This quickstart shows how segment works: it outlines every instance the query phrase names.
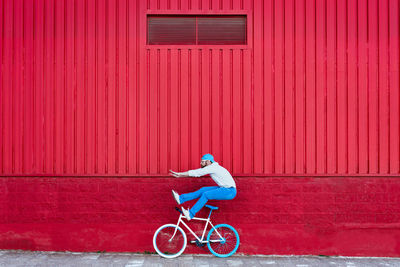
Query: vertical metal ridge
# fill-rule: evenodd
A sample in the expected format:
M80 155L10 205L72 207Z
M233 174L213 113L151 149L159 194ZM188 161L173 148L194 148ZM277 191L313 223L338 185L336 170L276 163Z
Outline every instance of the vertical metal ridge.
M251 50L251 172L254 173L255 163L254 164L255 153L255 149L254 147L255 143L254 141L255 137L254 122L255 118L254 111L254 104L255 106L254 95L255 88L254 81L254 26L252 28L252 39L253 47ZM252 24L254 25L254 0L252 2Z
M367 64L366 68L367 72L367 120L367 174L371 173L370 162L370 115L369 111L370 107L370 85L369 78L370 74L369 69L370 66L369 61L370 43L369 36L369 0L365 0L367 1L367 9L366 7L367 13L367 26L366 24L367 30L367 58Z
M243 49L240 49L240 85L241 103L241 107L240 111L241 111L240 115L241 131L241 171L243 174L244 170L244 68L243 63L244 65L243 54Z
M73 132L74 130L73 147L74 160L73 165L73 171L76 175L77 171L77 142L76 138L77 132L77 125L76 106L77 106L76 101L77 90L76 71L76 31L77 31L76 27L77 21L76 23L77 18L76 13L76 0L74 0L74 6L73 4L74 14L74 18L73 16L74 24L74 42L74 53L73 57L74 73L73 79L74 79L73 83L74 89L74 96L73 105L74 115L73 113L74 120L73 118L74 127Z
M160 155L161 151L160 146L160 49L157 49L157 173L160 173Z
M304 142L302 154L303 160L303 164L301 167L303 173L306 173L306 166L307 162L306 153L306 100L305 102L306 96L306 80L305 76L306 70L306 20L306 0L304 0L304 50L303 52L304 56L302 64L304 64L304 69L302 75L304 75L303 85L302 89L304 94L303 95L303 100L302 98L303 104L303 113L302 120L303 127L302 132L303 136L303 140L300 140Z
M95 7L95 64L94 79L95 101L95 108L94 129L95 135L94 146L94 172L97 173L99 172L98 167L99 156L98 147L98 1L94 1Z
M3 76L4 70L4 19L4 8L5 0L3 0L2 3L2 8L1 13L2 11L2 18L1 16L2 22L2 30L1 28L2 34L2 42L3 42L1 47L2 51L1 58L1 71L2 75L0 75L1 81L0 93L1 93L0 97L1 101L1 111L2 109L1 116L1 158L0 162L1 166L1 172L3 175L4 171L4 164L5 166L4 159L4 151L5 137L4 116L5 118L4 111L4 101L5 103L4 96L4 80Z
M261 51L262 55L261 54L262 60L262 111L262 129L261 127L262 133L262 146L263 150L262 155L262 173L265 173L265 154L267 150L265 146L265 129L266 125L265 120L265 27L265 23L264 19L265 11L265 0L262 0L262 28L261 26L262 32L262 47ZM233 129L231 129L232 134L233 133ZM231 8L232 10L232 6L231 4ZM232 0L231 3L232 5Z
M377 1L377 10L376 8L377 16L377 47L378 45L377 54L377 61L378 65L377 70L377 86L378 90L377 95L377 141L377 151L378 157L377 155L378 163L378 172L379 174L381 169L380 158L380 130L379 132L380 126L380 94L379 90L380 78L380 71L379 73L380 67L380 53L379 46L380 42L379 27L379 22L380 18L379 13L379 1Z
M286 43L286 30L285 28L286 26L285 1L283 1L283 17L282 15L283 27L282 25L283 30L282 57L283 65L282 70L283 68L283 73L282 77L283 81L282 83L283 85L282 102L282 107L283 119L282 123L283 137L283 173L286 173L286 166L287 168L286 159L286 107L286 98L285 100L286 92L286 51L285 47Z
M167 49L167 163L168 171L171 167L171 49Z
M315 138L314 143L315 141L314 152L315 157L314 168L314 173L317 173L317 167L318 165L317 160L318 150L317 135L318 137L317 129L318 129L317 125L317 121L318 121L316 116L317 112L317 10L316 12L317 6L317 0L315 0L314 9L314 20L315 18L314 25L314 114L315 118L314 123L314 132Z
M52 72L53 76L53 173L57 173L57 130L56 123L57 119L56 98L57 100L56 79L56 68L57 64L56 51L56 36L57 32L56 21L56 9L57 5L56 4L57 0L54 0L53 5L53 68Z
M357 20L356 26L357 28L357 41L356 46L357 46L356 50L357 56L357 69L356 67L357 72L356 76L357 76L356 84L357 92L356 91L357 98L357 114L356 121L357 125L356 130L356 137L357 135L356 141L356 145L357 149L356 153L357 157L357 173L360 173L360 128L359 124L360 120L359 118L360 114L359 93L359 9L358 0L357 0L356 4L357 6L356 10L357 16L356 20Z
M234 92L233 79L233 49L230 49L230 125L231 123L230 128L231 132L230 137L230 141L231 151L230 160L232 171L233 171L234 162L233 159L233 149L234 145L233 138L234 133L233 129L233 123L234 119L233 112L233 102L234 104L233 97Z
M276 132L275 127L276 129L275 122L275 116L276 112L275 97L276 86L275 82L276 78L275 63L275 52L276 54L275 47L275 0L272 1L273 4L272 9L273 13L272 26L272 30L273 34L272 39L272 65L273 70L272 81L272 106L273 104L272 111L273 109L272 124L273 129L272 132L272 144L274 144L272 148L272 173L276 173L276 153L275 148Z
M327 130L328 126L327 105L327 96L328 92L327 89L328 85L327 76L327 70L328 66L327 61L327 22L328 24L327 15L327 0L324 1L325 9L324 8L325 15L324 13L325 19L324 40L324 58L325 58L324 62L325 66L324 71L325 89L324 102L324 116L325 114L324 123L324 135L325 139L324 141L325 149L324 147L325 155L324 168L324 172L322 173L327 173L328 171L328 164L327 160L328 156L328 149Z
M140 55L139 50L140 52L139 43L139 15L140 1L137 1L136 4L136 63L135 61L136 67L136 121L139 126L140 110L140 99L139 101L140 93L140 89L139 91L140 85ZM136 173L139 173L139 166L140 162L139 153L139 143L140 139L139 132L139 127L136 127L136 159Z
M202 107L203 103L202 96L203 91L202 84L202 49L199 49L198 59L199 65L199 69L198 67L199 73L198 72L199 77L198 81L199 85L199 116L199 130L200 134L199 147L200 154L203 154L203 150L202 152L203 146L203 134L202 136L203 131L202 124L203 124L202 115ZM200 0L200 4L201 2L201 0Z
M391 163L391 147L390 143L391 139L391 132L390 115L391 111L390 106L390 60L390 3L388 0L388 12L387 16L388 24L388 39L387 43L388 47L388 51L387 70L388 70L387 77L387 92L388 98L387 96L388 114L388 141L387 139L388 145L388 169L387 173L391 173L391 167L390 169Z
M130 1L126 0L126 45L126 95L126 123L125 121L126 127L126 147L125 151L126 155L126 167L125 171L127 175L129 172L129 159L130 161L129 154L130 137L129 126L130 119L129 114L129 108L130 110L129 101L130 97L129 90L129 69L130 65L129 58L129 2Z
M33 44L32 42L33 50L32 48L33 53L32 58L33 58L32 79L32 88L33 92L32 96L32 105L33 109L32 116L32 151L33 155L32 168L32 173L37 173L36 166L36 155L35 157L36 149L36 126L35 128L36 122L36 51L35 47L36 39L36 13L35 15L36 9L36 2L34 2L33 5L32 27L33 31ZM4 41L4 0L3 1L3 9L2 13L3 19L3 31L2 36ZM2 147L2 162L4 161L4 157L3 144ZM3 111L2 114L4 117L4 99L2 102L2 107ZM2 126L4 129L4 118L2 118ZM4 50L3 48L2 56L4 57ZM4 169L2 169L2 173L4 173ZM4 132L1 136L4 137ZM4 61L2 58L2 64ZM2 140L2 144L5 142ZM5 46L3 44L2 48ZM2 87L3 89L3 82Z
M181 108L182 110L181 104L182 106L181 99L181 77L182 79L181 71L182 73L181 67L182 69L181 62L181 49L178 49L178 168L181 169L181 158L182 150L181 141L182 137L181 128Z
M46 124L45 115L45 102L46 104L45 91L46 86L45 83L45 79L46 75L45 70L46 62L45 58L46 44L45 39L46 41L46 32L45 28L46 22L46 3L44 0L43 11L43 62L43 67L42 72L43 70L42 76L43 84L42 82L43 88L42 109L42 126L43 134L42 153L43 151L42 158L43 162L42 163L42 172L45 173L46 171L46 133L45 128ZM76 156L75 154L75 158L76 160Z
M22 142L21 150L22 162L22 169L21 167L22 173L25 173L25 162L26 156L25 147L25 143L26 121L26 110L25 112L26 104L26 93L25 95L26 87L26 49L25 44L26 46L25 39L25 0L23 0L22 7L22 35L23 49L22 62L23 60L22 67L22 99L23 103L22 108L22 123L23 127L21 136Z
M115 28L116 33L115 38L115 87L116 85L115 92L115 130L114 134L115 142L115 173L119 173L119 40L119 5L119 1L116 1L115 14L115 21L116 19Z
M85 175L87 173L88 163L88 43L88 36L88 15L87 0L85 0L84 5L84 103L85 107L84 108L84 171Z
M11 109L12 127L11 132L12 132L11 136L12 152L12 172L14 175L15 171L15 139L14 141L15 135L15 105L16 107L15 100L15 71L16 73L15 66L15 44L16 40L15 35L15 1L13 1L12 8L12 61L12 71L11 78L12 76L11 87L12 90L11 95L11 100L12 104Z
M146 104L147 102L146 113L147 132L146 139L147 150L146 169L146 173L149 174L150 172L150 133L151 129L150 124L150 49L146 49L146 73L147 71L146 80L146 86L147 90L146 95Z
M339 171L339 155L338 134L338 50L338 11L337 7L338 5L336 0L335 5L335 84L336 88L335 89L336 93L335 98L336 99L335 103L336 107L335 106L336 115L335 113L336 119L336 126L335 124L336 130L335 136L336 140L336 173L340 172Z
M220 93L219 91L220 97L219 101L220 109L219 108L220 116L219 115L220 122L220 152L221 162L222 166L224 164L223 157L224 150L222 149L224 148L223 143L223 128L224 118L223 113L224 109L223 100L223 49L220 49L219 52L219 87Z
M346 12L345 10L346 21L346 64L345 78L346 82L346 139L345 137L346 143L346 172L348 175L349 171L349 121L349 106L348 108L349 102L349 93L348 72L349 68L348 63L348 46L349 48L348 41L348 26L349 28L348 19L348 0L346 0Z
M209 141L210 139L209 146L209 152L206 153L213 153L213 147L212 128L212 108L213 104L212 97L212 79L213 81L212 72L212 49L209 49L209 99L210 105L209 110L210 108L209 119Z
M66 47L67 47L66 43L67 37L66 39L67 25L67 12L66 1L68 0L64 0L64 46L63 57L64 55L63 62L63 78L64 76L63 83L63 91L64 102L63 100L64 108L64 115L63 113L64 119L63 124L64 128L63 135L63 161L62 159L63 165L63 174L67 173L67 140L67 108L67 88L66 79L67 75L66 70Z
M188 49L188 102L189 106L188 109L189 117L188 115L189 120L188 125L188 134L189 136L188 140L189 142L188 147L189 163L189 167L191 162L190 160L192 155L192 126L191 122L192 116L192 107L191 103L192 99L192 58L191 49Z
M108 26L108 10L109 12L108 5L108 1L110 0L105 0L105 172L107 175L108 171L109 156L108 145L109 141L108 140L108 127L109 127L108 123L109 107L108 102L109 86L108 67L109 69L108 46L109 37Z
M307 165L308 165L307 158L307 122L306 118L307 112L307 103L306 98L307 100L307 75L306 77L307 69L307 6L306 4L307 0L304 0L304 36L305 34L304 43L304 59L305 57L304 64L304 109L303 113L304 113L303 117L304 129L303 131L304 135L304 165L303 169L306 174L308 170ZM274 115L273 118L275 117Z
M293 21L293 59L292 64L293 64L292 68L293 72L292 74L293 84L292 88L293 94L293 117L292 121L293 137L292 136L294 153L293 155L294 159L293 173L297 173L297 150L296 141L297 137L296 124L296 118L297 120L296 113L296 61L296 0L294 0L293 15L294 16Z

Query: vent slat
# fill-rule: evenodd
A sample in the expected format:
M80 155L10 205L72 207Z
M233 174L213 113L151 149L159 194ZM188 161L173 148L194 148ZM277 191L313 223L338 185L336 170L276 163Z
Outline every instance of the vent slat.
M164 17L148 16L148 44L156 45L165 44L196 44L196 17Z
M209 45L242 45L246 44L247 35L246 32L246 16L240 15L236 15L230 16L226 15L212 16L176 16L152 15L148 17L148 30L147 43L151 45Z
M222 17L198 17L198 44L220 44L229 45L246 44L246 20L245 16L226 16Z

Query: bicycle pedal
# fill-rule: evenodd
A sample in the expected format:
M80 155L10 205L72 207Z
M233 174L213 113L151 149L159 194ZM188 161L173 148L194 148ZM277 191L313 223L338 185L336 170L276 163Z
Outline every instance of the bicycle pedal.
M202 243L197 240L195 242L198 247L204 247L205 243Z

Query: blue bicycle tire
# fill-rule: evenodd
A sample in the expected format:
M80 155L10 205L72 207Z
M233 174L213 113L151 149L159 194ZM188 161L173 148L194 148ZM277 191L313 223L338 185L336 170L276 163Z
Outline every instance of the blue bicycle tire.
M218 257L224 258L229 257L235 253L239 247L240 241L239 235L235 228L227 224L219 224L210 230L207 237L207 244L208 248L212 254ZM222 235L222 237L226 239L224 243L214 246L215 241L211 245L210 239L213 234L219 238L218 234L214 233L215 229Z

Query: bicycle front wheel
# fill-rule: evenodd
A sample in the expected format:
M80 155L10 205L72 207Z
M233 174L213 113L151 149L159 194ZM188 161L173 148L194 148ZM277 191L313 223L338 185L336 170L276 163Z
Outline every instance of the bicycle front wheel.
M220 224L212 228L209 233L207 239L208 243L207 244L209 249L211 253L218 257L228 257L234 254L237 250L239 246L240 241L238 233L233 227L227 224Z
M177 225L171 224L166 224L157 229L154 235L153 240L153 244L154 248L159 255L165 258L174 258L182 254L185 249L187 244L187 240L186 235L182 228Z

